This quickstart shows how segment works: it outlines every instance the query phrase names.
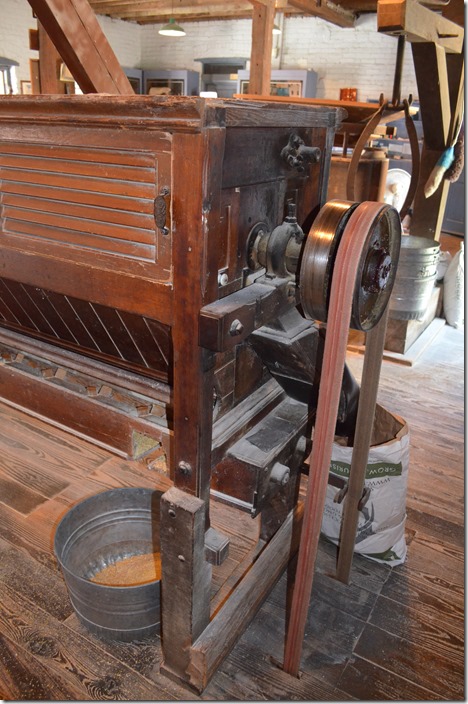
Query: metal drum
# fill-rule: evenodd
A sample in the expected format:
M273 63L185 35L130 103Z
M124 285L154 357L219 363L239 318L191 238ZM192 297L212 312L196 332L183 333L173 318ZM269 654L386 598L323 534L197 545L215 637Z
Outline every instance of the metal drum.
M394 319L411 320L423 318L429 304L435 281L440 250L440 244L435 240L414 236L403 236L401 240L400 258L394 286L389 304L389 316Z
M159 631L160 617L160 580L129 586L110 586L90 581L94 576L106 567L126 558L151 553L159 553L159 524L161 492L140 488L123 488L103 492L81 502L72 508L59 523L55 534L54 547L56 556L62 570L72 604L78 617L90 631L105 639L127 641L138 640Z

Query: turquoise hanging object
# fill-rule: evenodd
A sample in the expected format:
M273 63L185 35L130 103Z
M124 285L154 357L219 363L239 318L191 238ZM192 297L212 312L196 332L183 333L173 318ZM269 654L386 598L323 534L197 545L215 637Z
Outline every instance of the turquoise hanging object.
M428 198L437 190L444 176L445 172L449 169L453 162L454 158L454 145L446 149L438 160L429 177L426 183L424 190L425 197Z

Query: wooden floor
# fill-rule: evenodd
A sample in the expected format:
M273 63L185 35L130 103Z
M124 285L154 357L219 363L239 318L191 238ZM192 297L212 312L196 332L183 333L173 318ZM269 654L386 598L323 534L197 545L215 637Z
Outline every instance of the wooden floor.
M411 434L411 459L407 505L408 562L393 569L356 557L350 587L345 587L329 576L334 567L335 549L322 541L305 638L300 680L289 676L275 664L283 655L285 586L283 577L201 698L207 700L464 700L464 480L463 333L447 326L412 368L384 361L379 402L408 420ZM111 486L151 485L162 476L142 463L130 463L8 407L0 405L0 698L7 700L194 700L198 698L159 674L161 650L158 638L128 645L106 644L86 632L72 611L63 581L53 557L52 542L56 522L77 500ZM213 505L214 524L231 535L231 555L213 579L214 604L222 598L226 585L235 580L235 569L255 543L257 526L247 515ZM354 354L348 362L358 378L363 358Z

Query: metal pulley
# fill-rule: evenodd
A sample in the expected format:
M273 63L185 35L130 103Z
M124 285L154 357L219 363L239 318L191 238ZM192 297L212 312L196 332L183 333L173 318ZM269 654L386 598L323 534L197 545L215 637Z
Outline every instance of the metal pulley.
M250 269L257 270L263 267L267 278L290 279L298 284L303 315L308 319L327 322L331 286L336 256L343 234L353 213L357 210L366 210L366 204L348 201L332 200L324 205L315 219L307 238L297 222L294 203L288 203L288 214L283 223L269 232L265 222L257 223L250 232L247 244L247 260ZM401 240L401 222L397 209L387 204L377 204L371 225L368 229L364 247L360 259L354 293L350 327L368 332L378 323L390 298L396 274Z
M398 213L392 206L382 204L369 227L359 263L354 292L350 327L359 330L368 331L378 323L385 309L391 294L396 273L400 248L401 232L401 221ZM340 241L352 214L361 204L337 200L326 203L319 213L310 230L302 253L299 276L300 300L305 317L326 322L328 317L329 298L335 260Z

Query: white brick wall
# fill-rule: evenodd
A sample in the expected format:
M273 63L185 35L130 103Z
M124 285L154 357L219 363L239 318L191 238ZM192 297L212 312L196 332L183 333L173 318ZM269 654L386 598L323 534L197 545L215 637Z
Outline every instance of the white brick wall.
M340 87L358 87L358 100L378 99L382 91L389 100L392 96L394 71L397 46L397 39L377 33L376 14L362 16L357 20L355 29L343 29L317 18L297 17L285 18L283 27L282 50L272 63L272 68L306 68L315 70L319 76L317 96L338 99ZM185 23L186 36L177 38L163 37L158 34L158 26L142 26L141 53L142 68L191 69L201 71L200 62L194 62L194 58L215 57L250 57L251 45L251 20ZM402 80L402 98L411 93L416 99L417 91L410 46L406 48Z
M285 18L280 50L273 62L273 68L307 68L315 70L319 77L317 96L338 100L341 87L357 87L359 100L377 99L382 91L386 98L391 98L397 46L397 39L377 33L375 14L359 17L355 29L343 29L317 18L305 17ZM209 57L250 57L251 45L251 20L214 21L183 24L187 36L178 38L164 37L158 34L159 25L139 25L100 16L99 20L104 32L122 65L128 67L201 70L201 64L193 59ZM20 61L19 79L29 80L29 59L38 55L28 50L28 29L36 26L27 0L0 0L0 55ZM412 93L416 99L417 91L410 46L406 48L402 80L402 98ZM274 45L279 41L274 37Z
M211 57L244 57L250 60L251 46L251 20L231 20L227 21L209 21L183 24L187 36L181 37L166 37L158 34L159 25L142 25L141 59L143 68L184 69L201 71L201 64L193 59Z
M125 22L118 20L114 20L108 17L102 16L97 16L102 29L117 57L121 65L128 68L141 68L141 34L142 26L135 23Z
M397 39L377 32L376 14L362 16L357 21L354 29L341 28L317 18L288 18L284 24L282 68L307 68L315 70L319 76L317 97L338 99L340 87L358 87L358 100L378 99L382 91L388 100L392 97L393 83L397 46ZM402 75L401 94L403 98L411 92L415 98L417 91L410 44L406 48Z

